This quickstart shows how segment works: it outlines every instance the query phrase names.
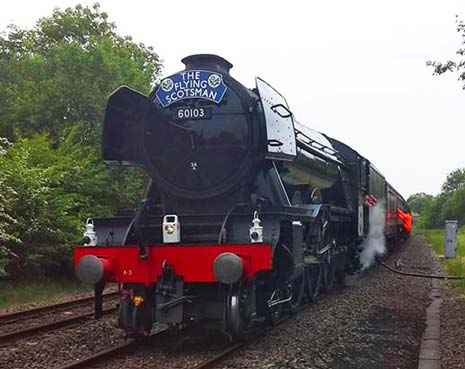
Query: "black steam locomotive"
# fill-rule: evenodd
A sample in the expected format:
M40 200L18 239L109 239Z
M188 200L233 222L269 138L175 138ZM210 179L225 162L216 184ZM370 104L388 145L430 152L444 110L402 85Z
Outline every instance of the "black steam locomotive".
M320 291L330 291L336 281L360 268L360 246L368 236L371 213L382 208L385 238L391 242L409 233L404 216L410 212L406 203L369 161L345 144L315 131L295 119L284 97L262 79L257 78L255 88L249 90L230 76L231 63L216 55L195 55L184 58L185 70L164 79L148 97L123 86L112 94L107 105L103 130L102 157L107 164L141 166L151 178L138 208L132 217L95 218L95 229L89 221L84 245L75 248L75 267L80 279L95 285L98 299L105 283L116 282L122 284L119 323L128 334L148 334L154 321L176 327L187 322L208 319L215 322L230 336L240 337L255 325L277 320L286 311L292 311L304 301L316 299Z

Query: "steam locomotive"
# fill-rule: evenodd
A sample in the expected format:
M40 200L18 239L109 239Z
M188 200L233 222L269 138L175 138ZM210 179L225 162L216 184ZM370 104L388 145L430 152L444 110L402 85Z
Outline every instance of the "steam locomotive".
M360 270L360 251L369 231L370 218L376 206L384 211L386 240L390 243L409 234L412 221L407 203L368 160L344 143L320 133L297 121L283 96L262 79L256 78L256 88L247 89L229 74L232 64L219 56L203 54L184 57L185 69L162 80L150 95L146 96L127 87L121 87L112 94L107 103L103 128L102 157L110 165L142 167L150 178L139 206L131 217L96 218L88 222L83 244L75 248L75 269L80 279L95 286L96 298L96 315L100 311L103 285L115 281L122 287L118 323L128 335L148 335L155 321L178 328L194 321L209 320L232 338L241 338L258 325L276 321L285 313L329 290L348 273Z

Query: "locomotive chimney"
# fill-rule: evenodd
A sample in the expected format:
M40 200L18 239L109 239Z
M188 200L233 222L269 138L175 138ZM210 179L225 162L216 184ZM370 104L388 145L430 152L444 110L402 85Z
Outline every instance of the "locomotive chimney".
M187 69L205 69L218 72L229 75L229 70L234 66L225 59L219 56L211 54L197 54L183 58L182 61L185 65Z

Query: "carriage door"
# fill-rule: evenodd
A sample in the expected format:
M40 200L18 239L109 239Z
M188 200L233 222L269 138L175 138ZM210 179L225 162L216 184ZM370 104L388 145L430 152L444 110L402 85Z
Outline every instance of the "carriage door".
M267 138L267 159L292 161L297 156L293 116L284 97L267 83L258 77L256 77L256 86L262 105L266 124Z

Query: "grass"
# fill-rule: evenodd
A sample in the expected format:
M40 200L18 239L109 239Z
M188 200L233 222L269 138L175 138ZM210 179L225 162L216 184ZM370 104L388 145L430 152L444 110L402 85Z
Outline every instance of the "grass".
M465 276L465 227L461 227L458 232L457 256L452 259L447 259L444 264L446 273L449 275L460 276ZM417 230L416 233L424 234L426 237L428 242L432 247L438 256L444 256L444 229L425 229L423 230ZM465 280L455 282L465 293Z
M16 283L14 282L0 282L0 309L8 308L28 303L47 301L74 293L82 292L90 289L84 286L75 280L59 280L51 279L47 280Z

